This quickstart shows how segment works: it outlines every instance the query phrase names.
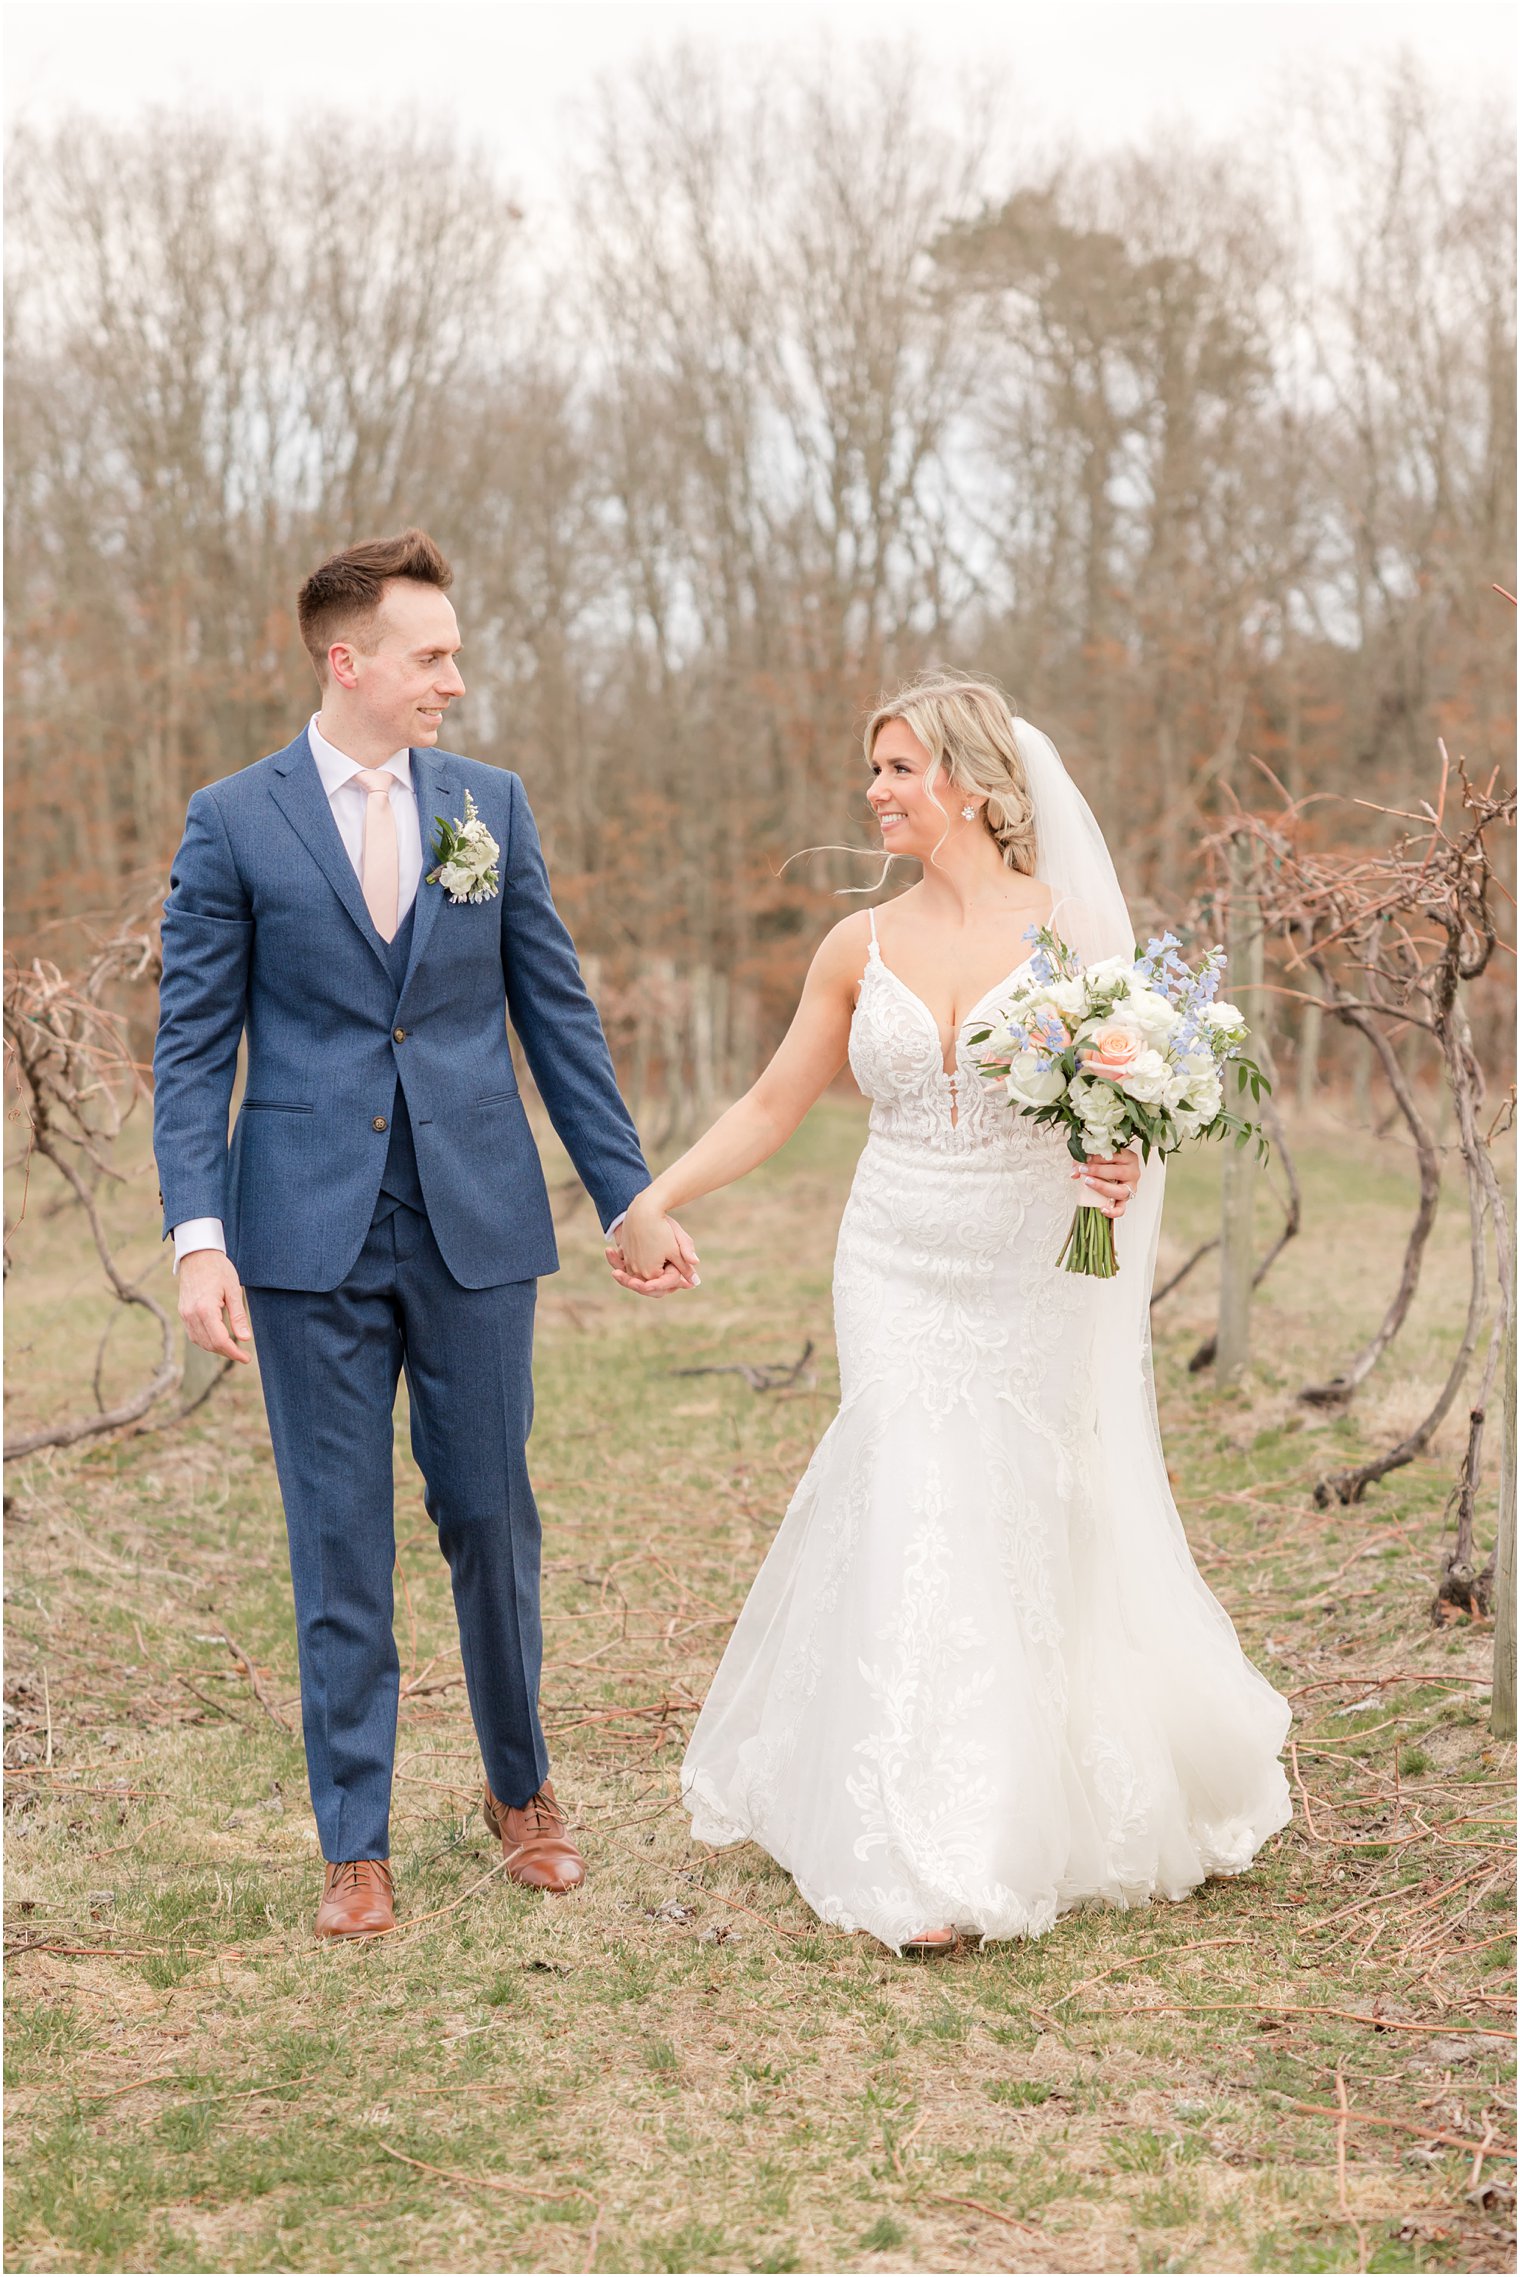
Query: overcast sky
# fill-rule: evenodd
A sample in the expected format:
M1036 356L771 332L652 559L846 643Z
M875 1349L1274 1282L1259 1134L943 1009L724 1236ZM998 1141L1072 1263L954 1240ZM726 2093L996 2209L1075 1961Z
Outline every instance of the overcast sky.
M126 117L150 104L189 99L273 121L327 107L368 114L414 108L429 121L456 122L465 138L485 137L501 151L507 174L532 196L550 189L574 104L599 73L680 41L725 48L809 49L824 35L837 47L909 36L954 80L993 71L1053 127L1104 143L1127 137L1162 115L1224 133L1246 120L1285 69L1311 74L1338 59L1374 62L1405 44L1454 88L1514 91L1517 9L1471 0L1005 0L811 0L372 0L12 0L3 8L7 114L40 120L72 107Z

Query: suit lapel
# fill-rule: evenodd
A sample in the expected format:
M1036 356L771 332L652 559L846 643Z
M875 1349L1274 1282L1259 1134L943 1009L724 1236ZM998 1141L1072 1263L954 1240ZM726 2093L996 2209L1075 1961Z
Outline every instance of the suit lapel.
M448 756L413 747L410 756L422 840L422 869L417 890L413 935L403 992L420 963L445 894L441 884L428 884L428 871L435 866L434 835L437 816L448 814L448 803L456 797L456 780L450 773Z
M320 868L360 932L388 974L390 969L384 946L370 916L358 877L341 838L304 732L280 755L271 792L305 849Z

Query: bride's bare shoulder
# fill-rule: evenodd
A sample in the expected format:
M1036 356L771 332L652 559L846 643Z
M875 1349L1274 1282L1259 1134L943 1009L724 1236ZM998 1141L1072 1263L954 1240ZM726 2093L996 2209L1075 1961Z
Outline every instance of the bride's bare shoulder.
M830 980L857 980L868 955L871 933L869 912L858 909L836 922L825 935L813 957L813 971L822 978Z
M912 901L917 888L910 888L888 901L875 906L875 910L857 909L838 921L825 936L814 962L849 971L857 980L869 953L869 946L873 933L873 915L877 920L899 901Z
M852 1005L862 981L869 958L873 929L872 912L866 909L856 909L835 923L825 935L814 956L808 984L844 992Z

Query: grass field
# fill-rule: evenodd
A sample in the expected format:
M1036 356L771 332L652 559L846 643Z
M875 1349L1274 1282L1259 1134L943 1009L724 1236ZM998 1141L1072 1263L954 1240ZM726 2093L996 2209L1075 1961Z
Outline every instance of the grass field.
M444 1570L398 1433L399 1633L405 1679L393 1827L403 1927L374 1947L318 1947L308 1933L320 1872L304 1782L282 1524L256 1381L240 1373L185 1422L11 1467L7 1538L8 2267L29 2270L1493 2270L1513 2266L1512 1753L1488 1738L1489 1630L1430 1626L1457 1433L1352 1510L1315 1511L1314 1477L1414 1417L1449 1354L1463 1302L1461 1197L1445 1197L1417 1319L1348 1416L1325 1420L1294 1394L1356 1348L1390 1290L1412 1187L1404 1154L1323 1120L1300 1134L1308 1223L1259 1300L1252 1378L1223 1401L1185 1363L1211 1316L1207 1266L1157 1312L1158 1381L1169 1456L1194 1552L1254 1659L1294 1701L1295 1820L1244 1878L1209 1883L1184 1904L1067 1916L1050 1935L919 1966L817 1924L764 1854L694 1849L676 1797L680 1750L736 1609L837 1396L828 1311L831 1247L863 1116L834 1100L747 1185L693 1213L705 1285L692 1297L645 1305L612 1287L585 1203L564 1217L565 1270L542 1289L534 1468L546 1521L547 1726L592 1875L579 1897L550 1902L505 1883L484 1826ZM16 1247L9 1325L11 1426L85 1403L108 1305L79 1221L41 1165ZM1210 1223L1218 1160L1174 1170L1165 1242L1178 1257ZM111 1201L134 1270L156 1255L150 1173ZM788 1393L676 1370L792 1360L811 1337L813 1366ZM126 1319L106 1349L104 1392L127 1386L149 1345Z

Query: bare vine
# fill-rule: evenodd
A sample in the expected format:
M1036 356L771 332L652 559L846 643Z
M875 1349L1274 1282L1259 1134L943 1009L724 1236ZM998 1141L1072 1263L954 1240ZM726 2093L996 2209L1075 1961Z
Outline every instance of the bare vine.
M155 988L161 969L155 908L162 898L161 886L149 906L130 913L92 944L80 970L69 973L40 956L23 965L8 959L2 983L6 1082L15 1097L6 1118L21 1123L25 1137L23 1199L16 1220L4 1229L7 1270L13 1236L26 1215L33 1155L50 1162L85 1216L107 1283L122 1306L146 1311L158 1325L161 1350L152 1374L127 1396L107 1407L101 1383L107 1328L94 1369L95 1409L18 1435L5 1445L6 1461L122 1428L139 1420L180 1386L183 1374L182 1338L176 1318L141 1283L128 1280L110 1243L99 1202L101 1185L126 1182L112 1158L115 1144L148 1088L132 1049L129 1016L111 1000L126 990Z
M1487 1613L1495 1563L1476 1568L1471 1529L1485 1418L1515 1297L1513 1232L1487 1135L1480 1128L1486 1081L1471 1038L1465 993L1508 945L1501 943L1493 911L1495 838L1516 821L1516 792L1472 782L1462 761L1453 765L1443 743L1437 796L1414 812L1374 808L1416 826L1385 849L1321 851L1305 845L1302 804L1291 802L1272 817L1238 811L1208 843L1217 906L1230 842L1244 835L1257 841L1260 906L1288 976L1312 970L1319 979L1324 1010L1371 1042L1414 1143L1421 1189L1397 1284L1376 1334L1328 1382L1306 1386L1301 1397L1318 1405L1345 1405L1375 1368L1408 1318L1439 1196L1440 1168L1436 1142L1393 1046L1407 1031L1429 1037L1453 1105L1469 1215L1469 1303L1459 1347L1429 1411L1393 1446L1318 1483L1316 1501L1356 1503L1376 1480L1411 1461L1426 1447L1455 1402L1486 1332L1485 1357L1461 1472L1452 1496L1458 1535L1436 1599L1437 1617L1450 1618L1452 1606ZM1488 1288L1490 1254L1498 1286L1497 1303Z

